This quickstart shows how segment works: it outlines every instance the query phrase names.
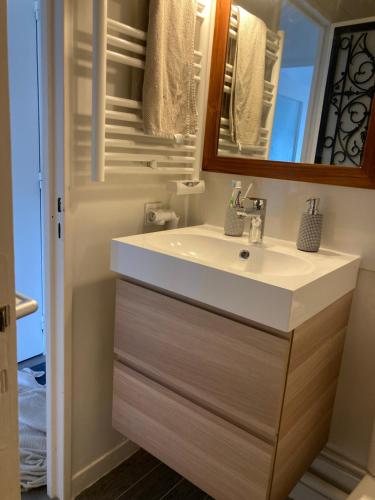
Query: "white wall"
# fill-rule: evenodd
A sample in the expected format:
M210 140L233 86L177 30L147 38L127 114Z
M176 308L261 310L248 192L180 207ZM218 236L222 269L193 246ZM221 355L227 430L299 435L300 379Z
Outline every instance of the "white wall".
M278 90L278 96L285 96L301 102L301 115L299 119L297 133L296 149L294 158L298 161L306 161L301 159L305 133L306 122L308 114L309 104L313 81L314 71L314 65L308 66L282 67L280 71L280 76ZM271 154L270 159L274 160L286 161L281 153L278 158L276 155L272 157L272 148L277 135L278 129L274 125L271 146ZM280 120L284 128L287 123L282 114ZM276 101L276 109L278 105L278 101Z
M268 203L265 235L296 241L300 217L307 197L316 196L322 199L321 208L325 217L322 244L330 248L361 255L362 263L350 319L330 436L330 446L351 460L366 467L373 420L375 416L375 225L375 191L269 179L253 178L213 173L203 173L206 183L206 193L194 198L189 217L189 224L208 223L223 226L225 209L230 195L230 182L232 178L241 179L245 187L250 180L254 181L253 194L267 199Z
M72 236L73 252L73 399L72 439L73 445L72 466L74 475L118 444L121 438L111 427L112 375L114 318L115 276L109 269L110 261L110 242L113 237L135 234L143 232L143 204L148 201L166 201L164 181L159 179L134 179L97 187L85 186L72 188L72 197L73 232Z

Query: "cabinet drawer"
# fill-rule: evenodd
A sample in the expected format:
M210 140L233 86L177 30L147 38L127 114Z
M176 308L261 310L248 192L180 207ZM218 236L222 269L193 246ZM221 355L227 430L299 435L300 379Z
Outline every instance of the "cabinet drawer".
M243 430L216 416L160 385L119 362L115 362L114 373L113 425L117 430L145 449L212 496L219 500L255 500L266 499L273 454L273 447Z
M117 284L115 350L122 361L161 384L233 423L272 441L276 436L282 400L289 347L289 341L258 330L246 325L142 287L120 280Z

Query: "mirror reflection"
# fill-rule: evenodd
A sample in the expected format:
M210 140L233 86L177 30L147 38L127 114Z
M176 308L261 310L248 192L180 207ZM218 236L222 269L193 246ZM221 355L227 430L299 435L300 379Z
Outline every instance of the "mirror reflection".
M232 3L227 49L218 150L218 156L225 156L279 161L327 164L342 166L360 166L375 87L375 3L371 0L343 0L339 2L319 0L237 0Z

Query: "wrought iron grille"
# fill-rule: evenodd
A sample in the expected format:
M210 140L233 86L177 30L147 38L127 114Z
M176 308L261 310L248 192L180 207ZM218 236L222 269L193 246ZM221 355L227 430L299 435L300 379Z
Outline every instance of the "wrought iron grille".
M325 93L323 108L316 153L315 163L351 166L360 166L366 138L371 108L375 90L375 22L367 23L342 27L335 29Z

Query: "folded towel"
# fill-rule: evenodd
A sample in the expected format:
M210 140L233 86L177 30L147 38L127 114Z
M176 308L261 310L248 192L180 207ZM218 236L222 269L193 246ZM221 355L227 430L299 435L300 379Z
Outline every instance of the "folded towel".
M235 59L233 71L232 89L230 103L230 127L232 140L237 143L242 151L246 151L247 147L257 145L259 141L263 107L267 27L263 21L242 8L238 6L238 26Z
M197 123L196 94L194 78L194 47L196 12L196 0L150 0L149 20L143 90L143 113L144 129L147 134L174 140L180 133L184 136L196 133Z
M20 457L20 481L22 489L26 490L44 485L46 484L47 476L46 426L46 387L39 384L36 380L43 372L35 372L30 369L25 369L18 372L19 404L19 435Z

